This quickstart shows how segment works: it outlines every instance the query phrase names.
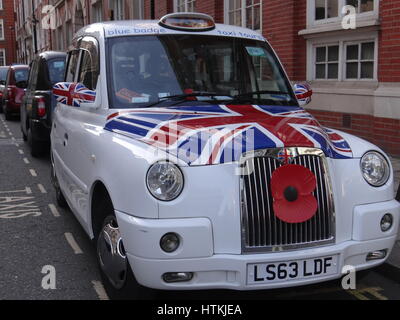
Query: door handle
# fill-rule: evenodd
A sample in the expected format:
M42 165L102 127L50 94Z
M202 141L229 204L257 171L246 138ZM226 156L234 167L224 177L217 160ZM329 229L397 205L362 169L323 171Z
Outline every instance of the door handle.
M65 132L64 137L67 141L68 139L68 134L66 133Z

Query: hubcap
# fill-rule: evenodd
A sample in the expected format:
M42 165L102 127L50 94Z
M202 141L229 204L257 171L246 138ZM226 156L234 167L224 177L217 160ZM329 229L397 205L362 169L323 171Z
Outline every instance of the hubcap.
M97 246L97 251L101 268L108 278L114 287L118 289L122 288L126 281L127 267L127 261L119 229L115 218L112 218L109 222L105 224L99 235Z

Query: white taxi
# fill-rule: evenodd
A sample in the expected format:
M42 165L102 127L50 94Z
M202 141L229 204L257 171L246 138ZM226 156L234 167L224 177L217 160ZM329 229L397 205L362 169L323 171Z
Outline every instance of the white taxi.
M375 145L351 135L323 127L300 106L310 101L312 92L306 84L292 86L271 46L260 34L248 29L218 24L208 15L183 13L164 16L160 21L127 21L98 23L84 27L75 36L68 57L65 81L55 85L53 90L58 102L54 114L51 135L52 176L59 205L68 205L96 245L97 255L106 290L111 297L143 297L148 288L171 290L207 289L220 288L242 290L264 289L303 285L342 277L343 266L352 266L357 270L374 267L384 262L390 253L397 236L399 221L399 203L394 200L393 170L386 154Z

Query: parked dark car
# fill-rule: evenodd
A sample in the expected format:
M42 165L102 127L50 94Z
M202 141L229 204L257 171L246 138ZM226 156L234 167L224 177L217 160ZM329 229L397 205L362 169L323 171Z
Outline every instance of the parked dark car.
M52 94L52 86L56 83L64 80L66 54L62 52L48 51L39 54L32 60L31 67L26 94L21 107L21 129L24 141L28 141L31 149L31 155L35 157L40 155L47 150L50 140L51 121L52 111L56 104Z
M29 65L11 65L8 71L6 81L5 88L3 92L3 103L2 105L6 120L10 120L13 114L20 114L20 108L22 99L25 93L25 90L27 86L29 70Z
M6 81L7 75L9 68L9 66L4 66L0 67L0 114L3 110L2 106L3 98L3 92L5 88Z
M396 199L398 201L400 201L400 182L399 184L397 192Z

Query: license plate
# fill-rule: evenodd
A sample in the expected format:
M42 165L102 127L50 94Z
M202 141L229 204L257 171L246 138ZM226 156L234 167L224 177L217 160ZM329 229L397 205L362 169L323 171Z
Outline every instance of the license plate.
M248 284L260 284L282 282L303 279L308 279L337 274L338 270L338 255L328 256L317 258L301 260L297 260L281 262L267 263L248 264L247 271Z

